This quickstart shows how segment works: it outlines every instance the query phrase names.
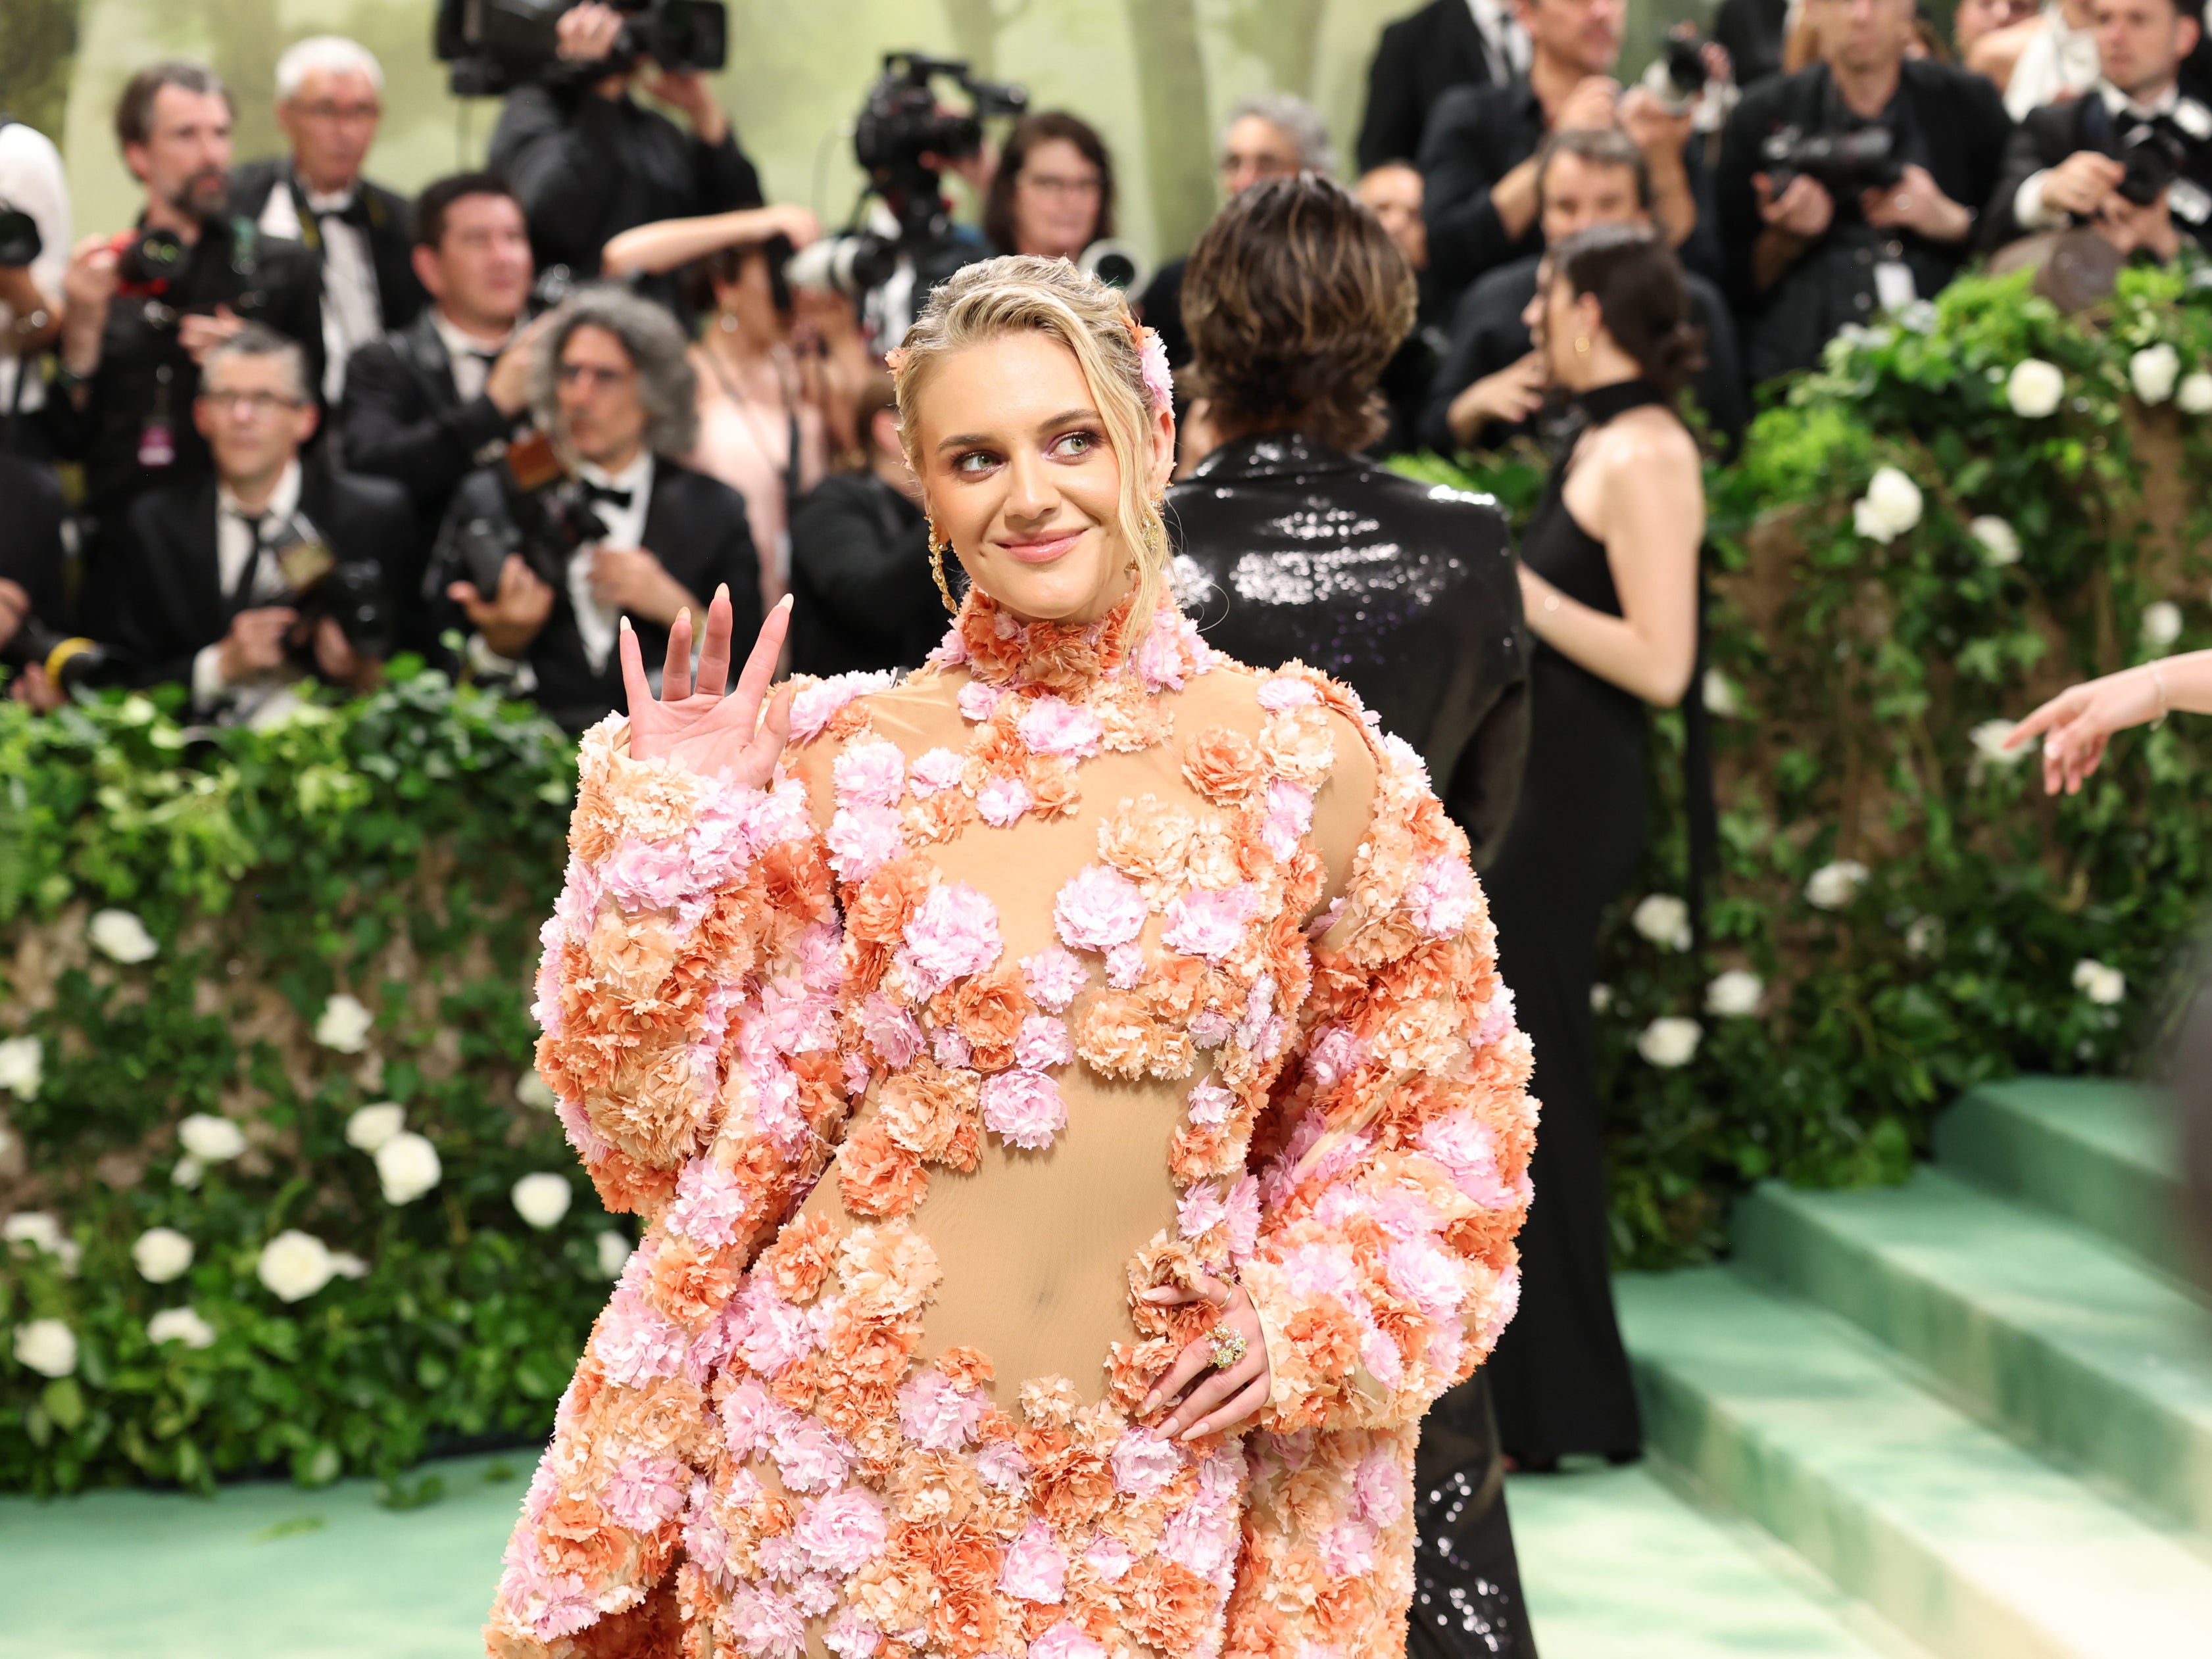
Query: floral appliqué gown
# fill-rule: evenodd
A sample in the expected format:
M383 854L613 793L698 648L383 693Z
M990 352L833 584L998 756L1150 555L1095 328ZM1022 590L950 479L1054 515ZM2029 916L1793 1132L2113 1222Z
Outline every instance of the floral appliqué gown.
M512 1541L485 1638L494 1656L1023 1656L1036 1659L1238 1655L1332 1659L1401 1652L1411 1579L1410 1471L1422 1411L1486 1355L1513 1311L1536 1111L1483 895L1413 750L1369 727L1351 693L1303 666L1256 674L1208 651L1185 617L1024 627L974 595L929 667L902 681L861 675L801 687L779 773L759 790L629 758L619 718L586 736L566 888L544 935L538 1064L603 1200L647 1225L566 1393ZM1136 1415L1148 1387L1216 1317L1204 1304L1158 1310L1138 1295L1205 1272L1237 1275L1261 1313L1273 1378L1269 1402L1237 1433L1172 1443Z

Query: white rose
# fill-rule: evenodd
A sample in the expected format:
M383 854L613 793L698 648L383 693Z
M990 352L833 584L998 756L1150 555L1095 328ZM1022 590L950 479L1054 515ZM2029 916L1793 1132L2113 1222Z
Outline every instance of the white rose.
M1876 469L1865 495L1854 505L1854 528L1860 536L1887 543L1919 524L1924 507L1921 491L1910 477L1896 467L1886 465Z
M1663 1016L1652 1020L1637 1039L1638 1052L1648 1063L1662 1069L1677 1069L1687 1063L1694 1056L1702 1037L1702 1027L1696 1020L1677 1016Z
M15 1327L13 1335L13 1350L15 1359L25 1366L52 1379L68 1377L75 1371L77 1363L77 1341L71 1329L60 1319L39 1318Z
M1833 911L1845 906L1870 875L1867 866L1855 859L1832 862L1815 871L1808 880L1804 893L1808 903L1820 909Z
M178 1278L190 1268L196 1250L192 1241L179 1231L159 1226L142 1233L131 1247L132 1258L141 1275L150 1283L167 1283Z
M318 1044L341 1052L357 1053L365 1050L374 1018L365 1006L351 995L341 992L330 996L317 1022L313 1034Z
M194 1310L188 1306L164 1310L154 1315L148 1323L147 1333L149 1341L157 1346L173 1341L181 1341L189 1349L205 1349L216 1341L216 1330Z
M2006 519L1992 515L1984 515L1972 518L1968 530L1980 548L1984 563L1994 567L2009 566L2019 562L2022 551L2017 533Z
M1708 669L1702 680L1701 691L1703 703L1708 712L1717 717L1733 718L1741 714L1743 708L1741 699L1734 683L1719 669Z
M386 1101L362 1106L349 1115L344 1137L349 1145L373 1154L404 1128L404 1108L399 1103Z
M2057 366L2043 360L2027 359L2014 366L2006 383L2006 399L2014 413L2028 419L2041 419L2052 414L2059 406L2064 393L2064 375Z
M569 1208L573 1195L569 1182L559 1174L541 1172L523 1176L514 1184L510 1197L518 1214L531 1226L542 1231L557 1225Z
M257 1276L267 1288L286 1303L296 1302L313 1294L327 1284L335 1271L332 1254L322 1240L300 1231L289 1229L270 1240L264 1246L257 1262Z
M1680 951L1690 949L1692 942L1688 908L1684 899L1669 894L1650 894L1639 902L1632 914L1632 923L1636 931L1645 939L1665 948Z
M2136 352L2130 360L2129 376L2138 399L2147 405L2156 405L2172 396L2180 369L2180 358L2172 344L2161 342Z
M9 1243L27 1243L47 1255L62 1255L64 1238L57 1217L49 1213L40 1211L21 1211L9 1215L0 1226L0 1239Z
M598 1235L597 1244L598 1267L604 1276L611 1281L620 1278L629 1262L633 1248L629 1241L614 1231L604 1231Z
M403 1130L385 1141L375 1153L375 1162L385 1201L396 1206L410 1202L438 1184L442 1170L436 1150L428 1139L418 1134Z
M198 1159L187 1155L179 1159L173 1169L173 1183L176 1185L188 1190L196 1188L203 1178L204 1166Z
M1745 970L1732 969L1721 973L1709 984L1705 1002L1706 1012L1718 1016L1739 1017L1756 1014L1765 994L1765 985L1759 975Z
M2184 377L2179 384L2176 403L2183 412L2193 415L2212 414L2212 373L2199 370Z
M246 1147L246 1137L238 1125L228 1117L197 1112L184 1118L179 1125L179 1139L189 1153L202 1164L221 1163L240 1156Z
M1933 917L1921 917L1914 919L1905 930L1904 943L1908 954L1917 957L1925 957L1940 950L1942 943L1942 924Z
M331 1262L333 1276L354 1280L364 1279L369 1272L369 1265L362 1257L351 1252L331 1252Z
M2141 621L2141 639L2144 646L2151 650L2161 651L2171 646L2179 638L2183 629L2183 617L2179 607L2173 602L2160 599L2145 607Z
M118 909L104 909L92 915L86 930L90 943L117 962L130 965L143 962L157 954L159 946L137 914Z
M2016 722L2000 717L1979 723L1969 732L1970 739L1980 761L2006 766L2015 765L2029 753L2032 744L2025 742L2009 750L2004 747L2004 741L2015 728Z
M525 1106L537 1110L551 1111L558 1105L558 1099L554 1091L535 1070L525 1071L518 1081L514 1090L517 1101Z
M2125 995L2125 978L2122 972L2093 959L2082 959L2076 963L2072 974L2072 984L2092 1002L2102 1006L2112 1006L2122 1002Z
M1590 1007L1594 1013L1602 1014L1611 1008L1613 995L1612 988L1607 984L1596 983L1590 987Z
M37 1036L21 1036L0 1040L0 1088L9 1089L24 1102L35 1099L42 1081L42 1042Z

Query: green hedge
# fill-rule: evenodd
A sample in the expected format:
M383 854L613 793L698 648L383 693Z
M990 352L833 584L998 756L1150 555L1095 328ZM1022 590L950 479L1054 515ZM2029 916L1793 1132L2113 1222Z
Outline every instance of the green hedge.
M436 1448L544 1432L627 1239L599 1208L545 1101L526 1104L536 930L558 887L574 753L557 730L525 711L419 673L344 708L311 707L269 731L182 730L170 705L136 695L38 720L0 702L0 1214L12 1213L0 1266L0 1488L44 1492L140 1480L208 1487L216 1476L278 1468L310 1484L359 1471L392 1476ZM434 1186L404 1202L386 1202L374 1159L346 1139L356 1108L394 1101L443 1166ZM288 1302L258 1275L264 1245L287 1231L307 1234L342 1257L324 1287ZM549 1172L574 1201L550 1228L525 1224L510 1197L518 1178ZM157 1227L191 1241L190 1269L160 1284L142 1275L132 1246ZM203 1113L240 1125L245 1150L222 1160L191 1158L179 1125ZM186 1335L155 1342L149 1319L187 1306ZM222 1129L184 1131L220 1153Z

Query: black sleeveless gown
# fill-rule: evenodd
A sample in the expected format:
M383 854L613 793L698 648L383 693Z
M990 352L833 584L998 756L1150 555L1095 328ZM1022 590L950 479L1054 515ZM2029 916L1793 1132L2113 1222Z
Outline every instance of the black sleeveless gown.
M1542 1109L1531 1176L1535 1198L1521 1239L1522 1303L1487 1365L1503 1448L1524 1467L1542 1467L1564 1454L1595 1453L1623 1460L1641 1451L1641 1421L1610 1289L1607 1195L1590 997L1601 914L1638 868L1647 837L1648 717L1641 699L1588 671L1539 639L1532 663L1532 737L1517 809L1500 851L1482 877L1498 934L1499 966L1535 1055L1532 1089ZM1577 524L1562 500L1568 450L1562 449L1548 487L1524 535L1522 560L1568 596L1612 615L1622 614L1603 545ZM1592 390L1577 399L1592 427L1633 408L1665 402L1650 385L1637 380Z

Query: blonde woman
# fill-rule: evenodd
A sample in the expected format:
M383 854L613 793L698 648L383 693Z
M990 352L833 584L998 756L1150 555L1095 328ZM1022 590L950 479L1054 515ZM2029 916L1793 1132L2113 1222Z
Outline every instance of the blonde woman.
M727 697L732 624L718 595L694 679L688 618L678 624L655 699L634 637L621 642L633 710L586 737L568 888L546 932L539 1065L602 1198L646 1227L566 1395L513 1540L486 1638L493 1654L1157 1656L1389 1652L1402 1645L1413 1541L1408 1472L1422 1410L1481 1360L1511 1311L1534 1109L1480 889L1412 750L1367 726L1352 694L1309 669L1255 671L1215 656L1168 599L1159 499L1174 458L1165 361L1115 292L1061 262L1007 257L963 270L934 295L896 364L902 433L942 557L957 558L973 586L932 666L905 680L858 675L767 691L787 612L776 609Z

